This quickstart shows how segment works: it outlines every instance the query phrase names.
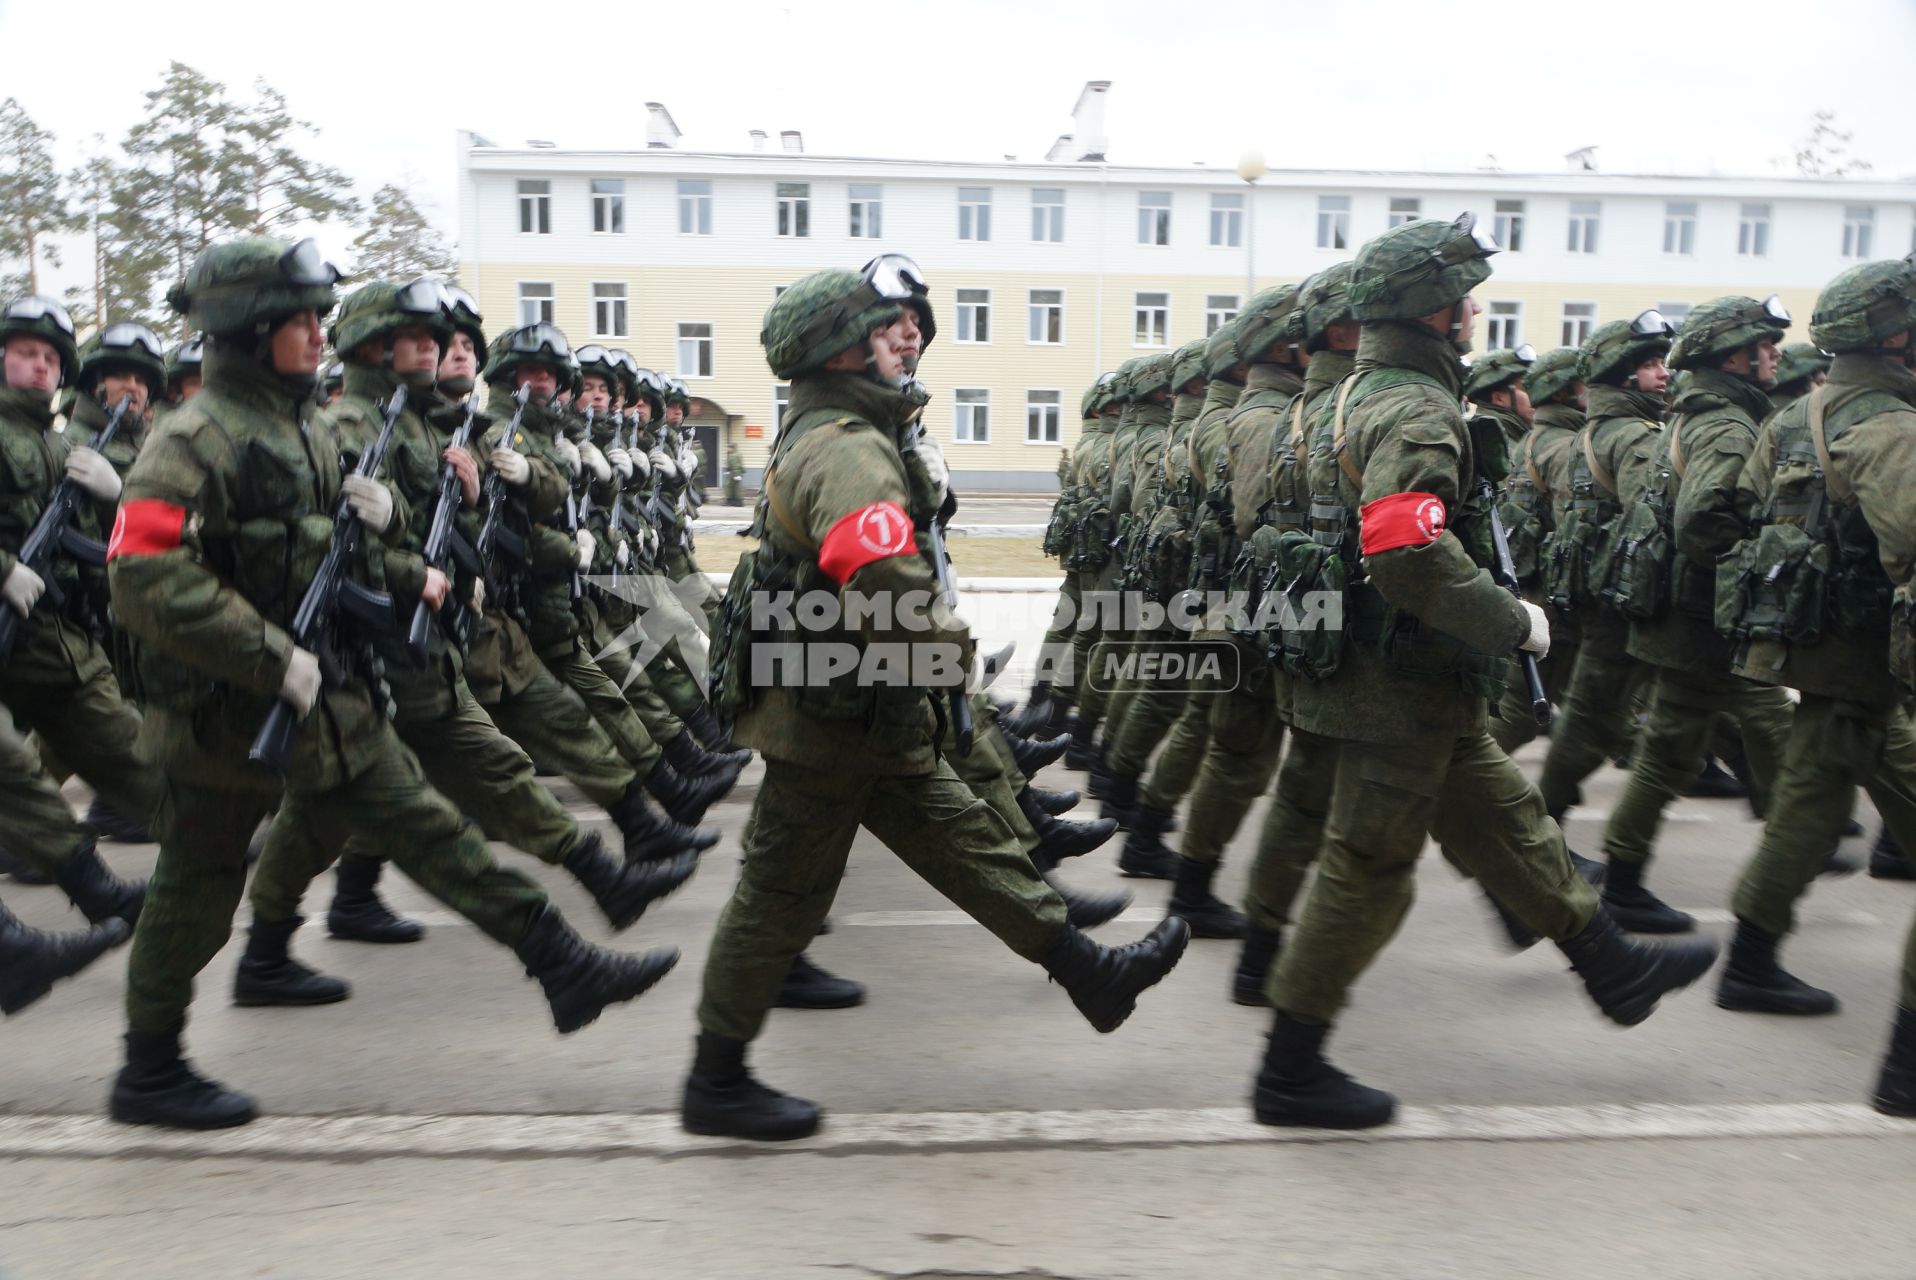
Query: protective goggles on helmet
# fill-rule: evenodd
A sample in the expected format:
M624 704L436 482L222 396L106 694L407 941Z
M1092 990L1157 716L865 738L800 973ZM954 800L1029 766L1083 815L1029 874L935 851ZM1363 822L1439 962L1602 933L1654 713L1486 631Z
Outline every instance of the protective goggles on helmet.
M176 348L172 358L175 364L186 365L197 365L203 362L204 335L197 332Z
M331 262L326 260L316 240L308 236L295 243L279 257L277 264L281 276L292 284L303 287L333 286L345 277Z
M144 325L132 322L120 322L108 326L100 333L100 345L102 349L124 351L137 347L157 362L163 360L163 347L156 335Z
M1652 308L1641 312L1631 321L1630 332L1633 337L1645 338L1650 337L1675 338L1676 329L1663 315L1659 310Z
M1099 375L1094 385L1100 388L1109 386L1116 382L1118 376L1115 371L1108 371Z
M1761 312L1763 317L1783 327L1787 328L1792 322L1791 314L1781 301L1777 294L1772 293L1761 302Z
M635 372L635 378L641 390L649 393L662 400L666 393L666 384L659 374L649 369L639 368Z
M507 340L507 351L513 355L534 356L543 355L563 364L570 361L571 355L569 344L561 331L550 323L541 322L512 331Z
M896 302L928 294L928 286L920 270L912 259L902 254L885 254L871 260L860 270L863 281L873 289L879 299Z
M1520 365L1529 366L1535 363L1538 357L1536 351L1530 343L1523 343L1511 351L1512 358Z
M1486 258L1501 251L1501 247L1491 233L1476 228L1476 214L1465 210L1452 224L1453 236L1433 250L1431 256L1441 267L1449 267L1469 261Z
M342 382L345 375L345 367L343 361L335 361L324 369L322 381L329 383Z
M597 344L591 344L581 348L574 354L577 364L582 367L593 364L604 364L616 369L620 366L609 349Z
M449 315L453 304L448 287L440 280L430 277L418 277L400 288L394 298L394 309L404 313L423 316Z
M607 358L614 368L630 377L636 378L638 371L636 360L629 352L623 349L611 349L608 353Z
M3 317L9 321L37 322L42 319L51 319L55 326L69 337L74 336L74 327L70 316L64 307L52 299L36 294L19 297L7 303Z
M449 308L455 310L464 310L477 318L480 313L476 302L469 293L457 285L441 282L441 286Z

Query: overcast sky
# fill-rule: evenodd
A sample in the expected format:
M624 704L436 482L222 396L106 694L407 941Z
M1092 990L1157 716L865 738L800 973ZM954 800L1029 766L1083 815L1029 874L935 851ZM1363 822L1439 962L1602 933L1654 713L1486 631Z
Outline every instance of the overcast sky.
M384 181L408 181L453 236L454 130L467 127L504 146L541 138L565 147L642 148L648 99L668 105L691 148L745 149L747 129L800 129L811 153L980 159L1043 157L1087 79L1112 80L1106 125L1114 164L1233 164L1245 149L1262 149L1271 167L1478 168L1557 170L1571 148L1596 144L1599 167L1608 172L1775 173L1816 108L1831 108L1878 179L1916 178L1911 78L1916 69L1916 0L1678 0L1486 5L1436 0L1186 0L994 0L824 4L801 0L703 0L635 5L353 4L296 7L190 0L185 11L129 10L117 32L107 9L71 11L43 3L0 0L1 95L13 94L56 139L62 161L77 161L95 133L117 141L174 58L224 82L239 97L262 77L323 131L308 151L356 176L364 195ZM321 234L340 249L351 233Z

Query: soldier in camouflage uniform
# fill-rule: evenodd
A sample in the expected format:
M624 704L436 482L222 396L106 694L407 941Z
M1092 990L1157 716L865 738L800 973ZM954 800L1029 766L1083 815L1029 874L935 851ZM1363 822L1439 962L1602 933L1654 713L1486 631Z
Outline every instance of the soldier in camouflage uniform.
M1733 715L1741 727L1753 775L1766 793L1789 731L1790 703L1780 688L1752 683L1731 674L1729 645L1714 626L1716 560L1745 535L1745 518L1736 508L1736 486L1769 405L1761 387L1769 382L1788 315L1774 297L1765 302L1734 296L1707 301L1691 312L1671 352L1671 363L1689 375L1653 457L1621 475L1619 492L1632 522L1618 525L1618 557L1637 549L1637 523L1654 514L1671 546L1661 600L1633 615L1627 652L1654 670L1654 693L1645 726L1638 736L1628 781L1604 830L1606 905L1624 927L1641 932L1683 932L1695 927L1693 918L1664 904L1641 882L1664 808L1695 781L1721 715Z
M335 508L362 522L374 538L355 571L364 574L404 528L405 516L392 492L369 477L340 477L336 438L313 410L314 377L322 347L320 316L332 308L338 275L313 244L251 236L205 249L168 299L208 336L204 389L151 441L130 475L108 557L114 610L140 642L141 675L150 702L142 731L166 770L160 854L129 964L127 1059L112 1088L111 1111L119 1121L212 1129L247 1123L257 1114L253 1100L197 1075L181 1055L180 1040L195 975L225 942L243 885L247 838L283 791L280 820L335 841L360 828L380 831L402 869L517 955L543 986L559 1031L573 1031L655 984L677 962L674 951L624 957L580 939L533 883L492 863L481 834L426 784L418 763L383 718L371 654L350 630L324 664L285 629L329 547ZM277 700L297 715L284 778L248 759L248 745Z
M1714 945L1701 941L1654 949L1624 937L1575 872L1538 794L1485 732L1486 697L1495 697L1512 649L1547 652L1548 628L1541 611L1493 582L1481 485L1503 471L1495 435L1469 431L1459 410L1465 350L1480 308L1469 292L1490 273L1485 260L1494 250L1467 215L1454 223L1414 220L1386 233L1360 250L1349 287L1353 315L1364 325L1355 379L1335 396L1332 472L1312 484L1349 512L1343 654L1334 673L1293 687L1295 724L1338 741L1337 775L1326 823L1321 870L1270 981L1275 1019L1254 1102L1259 1121L1272 1124L1361 1128L1388 1122L1396 1105L1389 1094L1357 1084L1325 1061L1321 1048L1352 984L1395 932L1410 904L1416 859L1428 836L1437 837L1532 929L1557 940L1603 1013L1626 1026L1647 1017L1662 994L1695 980L1714 961Z
M770 1139L801 1137L819 1126L817 1107L763 1086L748 1073L744 1060L794 956L811 941L830 906L856 830L866 825L910 866L1020 954L1044 965L1098 1030L1112 1031L1129 1015L1139 994L1174 966L1189 935L1181 922L1166 922L1142 943L1111 951L1069 925L1063 901L1040 878L1000 817L965 786L935 751L937 712L946 697L916 683L863 681L856 671L796 686L757 678L749 614L754 592L788 590L851 591L879 602L856 623L788 634L801 657L821 643L852 646L864 662L871 644L898 645L920 662L969 671L973 647L965 624L946 608L913 531L938 516L946 494L915 442L926 396L905 370L934 332L923 280L908 260L886 255L858 273L826 270L791 286L768 309L762 338L774 376L792 384L791 405L764 480L755 526L759 543L734 573L715 653L714 680L744 742L764 754L767 769L751 817L742 878L720 917L705 971L697 1052L683 1101L682 1122L693 1131Z
M164 403L156 407L156 417L197 395L201 387L201 368L203 356L203 339L197 332L168 351L164 364L165 380Z
M1059 502L1069 508L1053 514L1058 526L1055 542L1065 574L1057 615L1040 652L1038 674L1030 697L1033 706L1051 704L1045 726L1073 736L1065 762L1068 768L1086 768L1090 761L1089 738L1079 738L1075 710L1082 699L1090 651L1095 639L1092 620L1085 616L1087 593L1094 592L1109 556L1108 539L1102 531L1102 494L1109 465L1112 435L1120 412L1117 371L1101 374L1081 399L1082 424L1069 487ZM1061 673L1069 684L1057 684Z
M1786 345L1781 349L1776 369L1775 384L1767 393L1774 413L1780 413L1826 381L1832 365L1832 355L1821 350L1815 342L1800 342Z

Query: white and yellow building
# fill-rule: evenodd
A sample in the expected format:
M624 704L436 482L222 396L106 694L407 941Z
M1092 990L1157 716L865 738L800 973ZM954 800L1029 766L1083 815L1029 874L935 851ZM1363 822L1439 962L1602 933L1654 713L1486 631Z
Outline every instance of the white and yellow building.
M645 147L621 152L495 146L466 133L459 138L461 274L493 329L545 317L574 341L626 346L645 364L686 380L712 465L736 441L755 477L775 434L784 392L767 370L758 341L762 315L779 289L822 267L855 267L880 252L906 252L931 282L939 334L919 372L935 397L927 414L963 490L1051 490L1060 451L1075 445L1080 394L1096 374L1136 354L1177 346L1233 314L1248 291L1300 278L1351 256L1363 241L1403 219L1473 210L1504 246L1481 298L1480 348L1577 342L1596 325L1656 305L1676 320L1692 305L1721 293L1781 294L1803 337L1817 289L1847 265L1916 248L1916 185L1882 181L1620 175L1573 167L1559 174L1272 169L1250 185L1230 169L1121 167L1103 160L1101 82L1080 96L1078 140L1063 137L1044 161L987 163L806 155L795 133L734 152L680 150L669 114L653 105Z

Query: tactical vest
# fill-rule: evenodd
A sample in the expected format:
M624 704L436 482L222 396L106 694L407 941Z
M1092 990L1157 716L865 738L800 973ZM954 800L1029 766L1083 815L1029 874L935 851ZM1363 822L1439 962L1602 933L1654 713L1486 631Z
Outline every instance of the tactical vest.
M1542 550L1550 525L1550 497L1542 468L1564 449L1574 447L1574 441L1561 442L1540 455L1537 445L1539 430L1534 426L1526 435L1519 460L1522 465L1513 469L1500 495L1500 512L1503 517L1514 566L1520 583L1527 587L1535 585L1542 575Z
M1595 604L1600 600L1599 585L1608 572L1611 529L1622 511L1615 476L1603 469L1595 450L1595 428L1610 418L1589 422L1578 432L1570 453L1569 476L1570 499L1554 530L1539 551L1545 602L1563 612Z

